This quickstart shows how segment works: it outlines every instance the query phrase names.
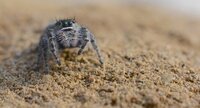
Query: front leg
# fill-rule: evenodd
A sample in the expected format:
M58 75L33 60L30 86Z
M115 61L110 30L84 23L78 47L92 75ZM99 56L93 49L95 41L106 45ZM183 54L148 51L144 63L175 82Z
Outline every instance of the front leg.
M101 55L100 51L97 45L95 38L93 34L89 32L90 41L93 47L96 52L99 59L99 61L102 65L103 63L103 59Z
M38 53L37 68L38 72L39 70L41 67L41 66L45 65L45 72L48 73L49 72L49 68L48 59L49 53L48 50L49 48L48 45L49 47L48 42L48 35L44 34L43 34L40 40L38 48Z
M61 63L57 53L57 49L55 41L55 33L54 35L53 31L49 31L49 35L50 33L49 37L50 49L54 57L55 58L58 65L61 65Z
M78 37L80 42L78 43L81 45L76 45L80 47L79 52L78 50L78 55L80 55L83 51L89 40L88 37L89 37L88 32L88 31L85 27L81 27L78 32L79 32L79 33Z
M41 37L40 40L38 47L38 51L37 60L37 67L36 68L38 72L39 72L39 71L42 66L44 62L44 56L43 43L43 37Z
M80 55L83 51L86 45L87 45L87 41L85 41L84 44L82 44L78 52L78 55Z

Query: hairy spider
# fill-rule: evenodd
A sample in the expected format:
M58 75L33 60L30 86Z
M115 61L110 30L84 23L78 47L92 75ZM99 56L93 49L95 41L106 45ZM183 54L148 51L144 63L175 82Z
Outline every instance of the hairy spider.
M97 54L100 63L103 64L103 60L96 42L94 35L86 28L78 24L75 20L76 19L61 19L63 20L59 20L54 23L47 26L42 35L40 39L38 50L38 58L37 65L38 71L43 65L45 68L45 72L49 73L49 66L48 62L49 58L49 53L51 53L55 59L58 65L61 65L58 52L59 50L63 50L67 48L80 48L78 52L78 56L79 55L83 52L83 50L89 41L92 45Z

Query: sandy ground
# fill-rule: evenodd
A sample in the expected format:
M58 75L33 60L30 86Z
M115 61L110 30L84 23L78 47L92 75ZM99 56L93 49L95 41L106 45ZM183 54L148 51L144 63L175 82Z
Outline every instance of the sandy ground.
M148 7L144 7L133 5L116 5L112 4L100 5L65 5L51 2L44 4L44 2L20 0L17 1L13 0L1 0L0 3L0 107L7 108L22 108L35 107L54 108L79 107L92 108L115 107L158 108L200 108L200 26L200 21L189 18L185 16L172 14L161 10ZM89 48L81 55L77 57L77 50L67 50L61 54L62 66L58 66L52 61L50 61L52 71L48 74L34 72L36 61L37 52L35 48L38 44L39 38L43 30L48 23L59 18L75 17L80 24L87 26L95 35L106 63L102 67L98 62L95 52Z

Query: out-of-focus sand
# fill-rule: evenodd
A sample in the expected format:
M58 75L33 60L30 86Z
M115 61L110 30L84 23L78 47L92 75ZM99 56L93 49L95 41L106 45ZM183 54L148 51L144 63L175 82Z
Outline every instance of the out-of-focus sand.
M115 4L97 5L74 5L56 3L51 0L47 3L43 1L36 0L31 2L26 0L1 0L0 3L0 92L0 107L16 107L20 108L35 107L48 107L52 108L80 107L90 108L98 107L135 107L142 108L142 107L153 108L183 107L200 108L200 21L193 20L180 15L176 16L160 10L148 7L144 7L133 5L119 5ZM102 66L99 65L96 55L92 50L86 50L81 56L77 56L76 51L66 51L61 54L62 66L59 67L51 60L51 70L50 74L37 73L34 71L37 53L35 49L42 31L48 23L59 18L66 18L75 16L78 22L86 26L95 34L106 63Z

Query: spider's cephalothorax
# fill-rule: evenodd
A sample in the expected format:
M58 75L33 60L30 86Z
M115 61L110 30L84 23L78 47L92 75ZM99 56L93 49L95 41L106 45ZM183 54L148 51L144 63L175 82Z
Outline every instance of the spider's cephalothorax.
M49 57L49 53L52 53L58 65L61 65L60 58L59 60L58 50L62 50L66 48L80 48L78 52L79 56L89 41L92 45L98 56L100 63L103 64L103 60L98 47L96 43L96 41L93 34L86 28L77 24L75 20L73 19L62 19L64 20L59 20L52 24L47 27L44 31L42 35L39 44L38 57L38 61L37 65L39 70L40 66L45 66L45 71L48 72L49 72L49 66L48 61Z

